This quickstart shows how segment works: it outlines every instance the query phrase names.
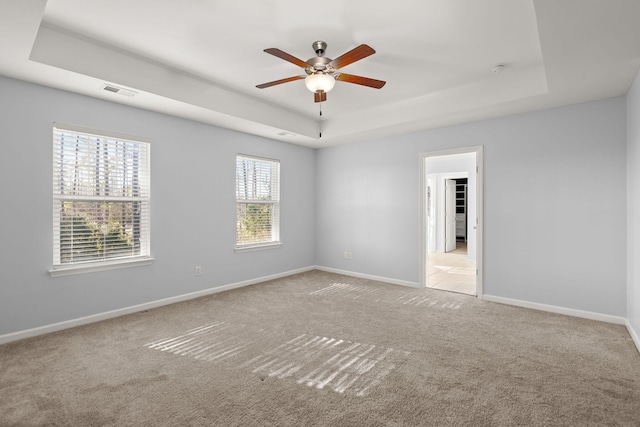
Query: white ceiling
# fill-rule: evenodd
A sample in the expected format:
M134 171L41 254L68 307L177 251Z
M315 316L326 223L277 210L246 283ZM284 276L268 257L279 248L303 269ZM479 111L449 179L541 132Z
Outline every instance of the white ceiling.
M621 95L627 92L640 66L640 0L325 0L316 4L294 0L0 0L0 74L16 78L310 147L322 147ZM376 54L343 68L346 73L388 81L382 90L341 82L328 94L328 101L321 104L323 115L301 80L260 90L255 85L305 73L299 67L262 51L266 48L278 48L304 61L316 55L310 45L318 39L328 42L326 57L335 58L364 42L376 50ZM134 98L103 91L104 82L139 92ZM502 74L490 71L495 64L506 64Z

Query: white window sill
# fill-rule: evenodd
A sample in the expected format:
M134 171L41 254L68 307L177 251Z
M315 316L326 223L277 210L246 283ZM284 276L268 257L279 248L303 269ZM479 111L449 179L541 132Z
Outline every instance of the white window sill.
M237 246L235 247L235 251L236 253L252 251L258 250L278 248L283 245L282 244L281 242L268 242L270 243Z
M153 263L153 258L148 257L146 258L107 261L94 263L78 264L67 266L63 266L55 267L49 271L50 277L59 277L71 275L90 273L110 270L150 265Z

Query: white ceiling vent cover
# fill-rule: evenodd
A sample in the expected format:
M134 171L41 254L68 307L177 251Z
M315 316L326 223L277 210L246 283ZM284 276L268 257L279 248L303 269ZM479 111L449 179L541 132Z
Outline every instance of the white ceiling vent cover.
M102 89L106 91L130 97L137 95L137 92L127 89L115 86L116 85L106 84L102 84Z

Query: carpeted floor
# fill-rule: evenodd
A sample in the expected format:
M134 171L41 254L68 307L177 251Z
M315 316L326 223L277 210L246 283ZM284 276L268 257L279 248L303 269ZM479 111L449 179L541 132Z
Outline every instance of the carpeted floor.
M413 289L318 271L314 271L39 337L0 346L0 426L297 426L564 425L569 426L640 425L640 357L624 327L486 302L470 296L429 289Z

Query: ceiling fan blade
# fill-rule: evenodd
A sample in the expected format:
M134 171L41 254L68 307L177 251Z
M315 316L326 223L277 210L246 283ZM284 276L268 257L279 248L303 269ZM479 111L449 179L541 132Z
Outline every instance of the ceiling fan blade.
M359 76L342 73L336 76L336 80L351 83L357 84L374 88L379 89L383 87L387 83L384 81Z
M291 77L279 80L261 84L260 85L256 85L256 87L262 89L281 84L298 80L304 79L306 77L302 76L294 76L292 77Z
M264 52L268 53L282 59L292 63L302 68L306 68L309 67L309 64L279 49L275 48L264 49Z
M336 69L342 68L346 66L371 55L375 53L375 50L366 44L362 44L357 47L335 59L330 62L329 65Z
M327 100L327 96L326 92L320 91L314 93L314 102L318 103L319 102L323 102Z

